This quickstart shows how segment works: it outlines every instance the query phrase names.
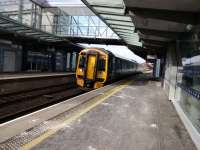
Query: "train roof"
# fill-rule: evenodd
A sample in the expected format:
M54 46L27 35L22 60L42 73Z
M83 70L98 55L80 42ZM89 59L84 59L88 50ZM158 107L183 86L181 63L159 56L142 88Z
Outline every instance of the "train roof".
M104 48L92 47L90 47L85 49L96 49L104 51L106 53L113 55L118 58L119 58L130 61L137 63L138 62L132 59L127 58L119 55L119 54L114 51L109 50Z

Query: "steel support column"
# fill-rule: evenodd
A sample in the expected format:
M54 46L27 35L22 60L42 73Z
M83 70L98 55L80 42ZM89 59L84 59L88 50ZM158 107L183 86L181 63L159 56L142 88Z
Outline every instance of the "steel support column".
M18 13L18 20L21 24L23 21L23 15L22 17L23 13L23 10L24 0L19 0L19 4Z
M28 57L28 51L25 46L22 48L22 59L21 70L25 72L26 70L27 72L28 66L28 59L27 61Z
M72 73L73 69L72 70L73 63L73 52L70 52L70 68L69 69Z

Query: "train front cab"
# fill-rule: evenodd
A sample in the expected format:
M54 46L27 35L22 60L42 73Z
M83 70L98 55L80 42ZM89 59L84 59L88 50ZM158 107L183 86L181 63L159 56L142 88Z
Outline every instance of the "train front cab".
M99 50L95 49L96 50L93 49L89 50L84 50L79 53L79 55L76 73L76 77L78 86L82 87L86 89L88 88L89 89L94 88L94 89L98 88L103 87L105 83L107 78L108 67L108 55L105 53Z

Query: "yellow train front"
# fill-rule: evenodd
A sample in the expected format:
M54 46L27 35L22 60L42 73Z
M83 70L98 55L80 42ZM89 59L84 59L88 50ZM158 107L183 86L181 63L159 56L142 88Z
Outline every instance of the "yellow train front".
M123 76L137 72L138 64L135 62L117 57L112 53L104 49L98 48L90 48L82 50L79 54L79 55L76 72L77 85L82 88L87 89L96 89L102 87L107 83Z

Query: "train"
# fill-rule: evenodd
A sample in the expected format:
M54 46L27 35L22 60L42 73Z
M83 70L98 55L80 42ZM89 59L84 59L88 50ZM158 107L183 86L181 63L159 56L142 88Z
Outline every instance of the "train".
M119 57L113 53L103 48L87 48L80 51L78 58L76 72L76 82L79 87L85 89L95 89L100 88L109 83L125 76L140 72L139 68L139 64L135 61Z

